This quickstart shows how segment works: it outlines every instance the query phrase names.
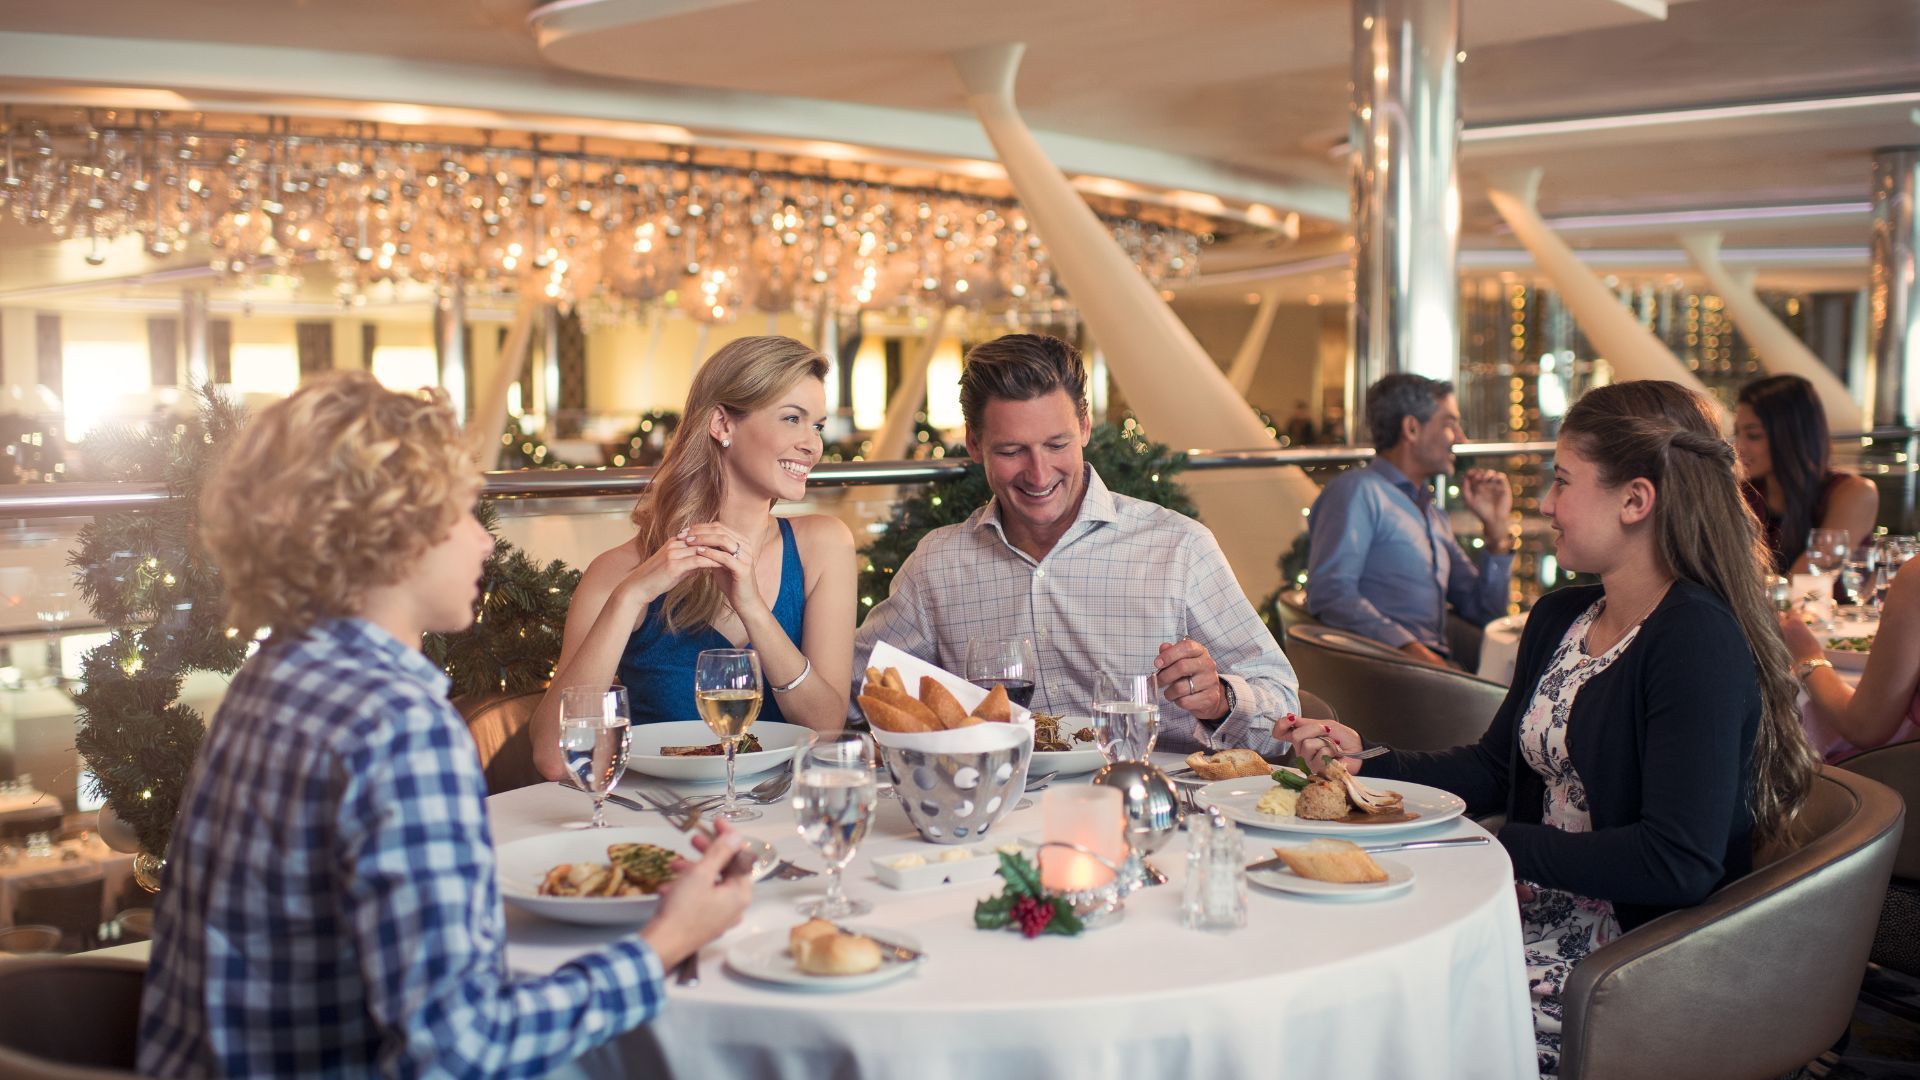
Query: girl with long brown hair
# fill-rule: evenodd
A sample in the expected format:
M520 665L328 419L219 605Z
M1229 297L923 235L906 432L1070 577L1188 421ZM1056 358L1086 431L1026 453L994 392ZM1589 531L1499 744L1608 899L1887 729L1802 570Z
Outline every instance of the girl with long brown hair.
M1591 390L1567 413L1556 450L1552 488L1542 501L1563 567L1599 577L1600 585L1564 588L1540 598L1525 627L1511 691L1479 743L1434 753L1392 752L1369 764L1369 773L1434 785L1462 796L1473 813L1505 812L1498 837L1515 863L1542 1074L1558 1073L1561 991L1574 964L1607 941L1667 911L1697 904L1723 883L1749 871L1753 846L1789 835L1818 764L1802 735L1795 706L1796 686L1763 586L1768 556L1740 493L1734 457L1710 401L1671 382L1630 382ZM1351 728L1292 720L1276 725L1275 738L1294 739L1312 758L1358 751L1364 743Z
M594 559L573 594L555 677L531 724L535 761L542 774L557 780L565 775L558 744L558 690L569 686L625 684L634 723L697 719L693 690L694 657L706 648L750 647L758 652L767 689L759 718L835 731L844 721L849 689L856 576L851 531L837 519L819 515L775 517L773 503L804 499L807 475L821 455L827 363L818 353L792 338L763 336L737 339L715 352L696 372L680 424L646 493L632 512L638 534Z

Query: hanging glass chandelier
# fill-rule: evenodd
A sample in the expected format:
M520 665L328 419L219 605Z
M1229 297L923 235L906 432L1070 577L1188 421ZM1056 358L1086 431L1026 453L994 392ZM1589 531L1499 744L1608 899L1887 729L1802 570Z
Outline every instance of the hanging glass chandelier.
M14 119L10 108L0 150L0 216L89 244L89 261L104 262L106 246L132 235L154 256L204 253L214 268L244 285L260 274L330 272L335 293L346 304L382 285L412 283L498 295L535 295L560 304L676 305L698 320L727 321L748 311L778 313L830 301L840 307L952 305L978 310L1059 310L1063 296L1042 244L1004 184L933 172L733 151L701 151L576 139L564 150L537 136L453 138L445 131L267 117L90 111L63 118ZM1191 278L1217 223L1191 212L1089 197L1122 248L1157 287Z

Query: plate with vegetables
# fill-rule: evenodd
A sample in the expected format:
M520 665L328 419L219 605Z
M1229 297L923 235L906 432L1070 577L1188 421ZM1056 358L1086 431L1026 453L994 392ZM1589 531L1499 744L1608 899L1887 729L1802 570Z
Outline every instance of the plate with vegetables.
M1392 811L1373 815L1356 812L1334 820L1305 819L1296 814L1298 799L1314 779L1299 769L1280 766L1268 777L1253 777L1219 781L1207 785L1194 794L1198 802L1218 807L1226 817L1243 825L1275 831L1325 835L1383 835L1419 829L1450 821L1464 814L1467 805L1459 797L1443 790L1410 782L1376 778L1362 778L1365 788L1377 794L1398 795L1400 799Z
M1857 636L1831 636L1825 639L1825 656L1837 669L1857 671L1864 670L1875 639L1873 633Z

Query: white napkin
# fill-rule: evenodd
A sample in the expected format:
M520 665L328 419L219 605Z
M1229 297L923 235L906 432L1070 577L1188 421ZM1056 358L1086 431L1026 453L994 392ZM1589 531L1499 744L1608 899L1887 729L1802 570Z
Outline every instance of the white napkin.
M874 728L871 733L879 746L931 753L980 753L1003 749L1008 745L1009 729L1023 731L1030 746L1035 722L1030 711L1018 705L1011 705L1011 722L1007 724L992 722L970 725L963 728L928 733L896 733ZM989 695L988 691L882 641L873 650L867 665L883 670L891 667L899 670L908 692L916 696L920 677L930 676L943 685L969 713ZM1030 753L1013 780L999 817L1004 817L1024 791L1031 757Z

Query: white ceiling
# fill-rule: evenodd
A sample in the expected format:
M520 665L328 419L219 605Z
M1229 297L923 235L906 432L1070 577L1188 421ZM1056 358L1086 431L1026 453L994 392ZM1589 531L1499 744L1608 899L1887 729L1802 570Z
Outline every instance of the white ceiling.
M944 58L949 50L1001 40L1028 43L1017 91L1023 113L1065 168L1332 215L1344 204L1344 162L1329 149L1345 135L1349 28L1346 0L975 0L962 4L906 0L573 0L528 22L529 0L98 0L78 5L7 5L0 13L0 100L111 100L133 88L162 89L175 107L240 102L321 111L424 104L592 129L621 121L687 127L693 135L833 140L955 160L989 156ZM1467 125L1875 89L1920 89L1920 2L1906 0L1671 0L1665 20L1646 16L1647 0L1465 0L1461 101ZM1545 166L1540 208L1545 215L1865 199L1872 149L1920 141L1910 105L1686 124L1596 134L1469 142L1462 152L1465 248L1511 247L1481 192L1480 176L1518 166ZM1728 245L1864 247L1867 223L1858 215L1769 224L1763 232L1730 235ZM1672 235L1648 230L1569 233L1575 247L1656 249L1645 272L1659 272ZM1207 271L1310 255L1270 246L1209 259ZM1818 269L1836 280L1863 277L1863 264ZM1798 270L1784 264L1762 278L1788 282ZM10 258L21 251L18 233L0 233ZM53 274L72 257L41 255Z

